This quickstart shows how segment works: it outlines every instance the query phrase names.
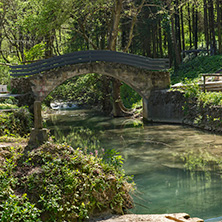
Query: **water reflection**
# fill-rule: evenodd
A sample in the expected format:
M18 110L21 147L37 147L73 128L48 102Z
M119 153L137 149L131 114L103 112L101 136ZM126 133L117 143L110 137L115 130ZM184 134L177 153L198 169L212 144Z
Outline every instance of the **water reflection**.
M222 195L220 195L222 190L221 176L222 162L222 136L210 134L193 129L176 125L161 125L159 124L147 125L127 119L115 119L87 110L74 110L76 111L61 112L57 115L50 115L51 121L47 122L48 126L57 137L63 136L71 141L74 137L72 133L76 130L82 127L90 129L93 134L85 137L86 141L100 140L96 145L101 146L105 149L115 149L121 153L125 159L124 168L129 175L134 175L134 179L138 187L138 191L135 195L135 202L137 203L133 212L136 213L166 213L185 212L191 214L192 217L199 217L204 219L216 217L220 217L222 213Z

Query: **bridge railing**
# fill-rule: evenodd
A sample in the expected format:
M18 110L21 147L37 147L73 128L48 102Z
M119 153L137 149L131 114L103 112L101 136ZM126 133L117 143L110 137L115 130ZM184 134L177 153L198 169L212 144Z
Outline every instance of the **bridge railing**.
M129 65L134 66L140 68L151 70L160 70L169 68L169 59L155 59L147 57L131 54L113 51L97 50L92 50L88 51L80 51L66 54L39 61L31 64L24 65L10 66L10 76L28 76L36 74L63 66L76 64L83 63L98 62L96 61L112 62Z

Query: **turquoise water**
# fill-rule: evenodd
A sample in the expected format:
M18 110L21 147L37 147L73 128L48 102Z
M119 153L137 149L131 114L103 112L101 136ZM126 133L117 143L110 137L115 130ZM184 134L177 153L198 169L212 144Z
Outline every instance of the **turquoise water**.
M222 158L222 136L203 132L190 128L177 125L156 124L148 125L143 125L137 120L133 120L121 118L114 119L89 110L75 110L71 111L59 111L55 114L48 116L51 120L46 123L53 133L58 136L64 135L72 141L72 137L68 134L78 128L82 127L91 129L100 141L101 145L104 149L114 149L120 152L125 159L124 168L128 175L134 175L134 180L137 186L137 190L133 195L134 197L135 207L131 212L139 214L150 214L186 212L193 217L197 217L211 221L220 221L222 214L222 197L221 164L220 155ZM194 165L198 162L198 166ZM185 162L183 158L186 157Z

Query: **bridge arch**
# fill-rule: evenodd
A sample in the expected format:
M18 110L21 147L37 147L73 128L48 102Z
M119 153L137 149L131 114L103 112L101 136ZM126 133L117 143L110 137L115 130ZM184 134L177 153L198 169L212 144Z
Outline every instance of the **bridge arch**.
M72 78L72 77L90 73L95 73L113 77L122 81L131 87L145 99L149 99L150 94L151 90L158 89L164 89L168 87L170 83L169 76L169 72L164 72L152 71L143 69L139 69L135 67L123 64L107 62L94 62L92 63L85 63L66 66L52 70L47 71L42 74L34 75L28 78L32 85L32 90L35 96L36 100L43 101L47 96L51 92L58 86L68 79Z

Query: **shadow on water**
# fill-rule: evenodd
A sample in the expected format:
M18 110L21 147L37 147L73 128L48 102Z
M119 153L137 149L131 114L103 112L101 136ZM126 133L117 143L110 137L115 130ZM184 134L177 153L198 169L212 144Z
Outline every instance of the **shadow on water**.
M212 219L206 221L216 221L222 214L222 183L221 179L222 165L222 136L203 132L190 128L177 125L157 124L144 125L137 120L107 117L91 110L74 110L72 111L63 111L49 116L47 122L47 126L55 137L68 141L74 145L81 147L88 146L89 143L97 149L102 147L106 150L113 149L121 153L125 160L124 164L124 168L127 174L134 175L134 180L137 185L137 191L134 195L135 207L132 212L141 214L146 213L171 213L184 212L188 213L193 217L197 217L205 219ZM79 144L75 132L82 136L85 140L84 144Z

